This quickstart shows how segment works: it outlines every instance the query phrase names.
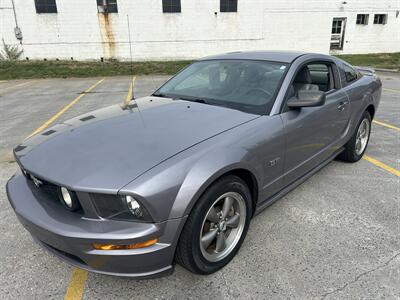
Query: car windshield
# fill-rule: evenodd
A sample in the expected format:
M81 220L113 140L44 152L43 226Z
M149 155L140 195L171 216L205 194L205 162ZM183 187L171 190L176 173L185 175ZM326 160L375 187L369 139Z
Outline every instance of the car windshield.
M152 95L199 102L211 105L225 106L231 108L251 113L260 114L268 114L273 106L277 90L289 64L279 62L244 60L211 60L195 62L178 74L165 84L157 91Z

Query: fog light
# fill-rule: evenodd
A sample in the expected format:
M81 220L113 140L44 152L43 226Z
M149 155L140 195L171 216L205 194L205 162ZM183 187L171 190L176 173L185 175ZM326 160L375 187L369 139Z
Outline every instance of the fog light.
M71 209L73 205L73 201L71 196L69 192L65 187L61 187L61 191L62 199L67 207Z
M152 239L144 242L126 245L122 245L104 244L99 244L95 243L93 244L93 248L99 250L122 250L135 249L148 247L157 243L158 239Z
M66 188L64 187L60 187L59 192L59 196L62 203L67 209L71 211L75 211L79 209L80 207L79 201L78 201L76 196L74 192L70 191Z

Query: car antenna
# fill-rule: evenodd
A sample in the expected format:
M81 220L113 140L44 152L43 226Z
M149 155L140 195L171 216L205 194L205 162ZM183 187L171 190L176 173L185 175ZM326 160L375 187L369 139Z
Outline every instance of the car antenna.
M131 109L136 107L142 120L142 121L144 125L144 121L140 110L137 101L135 100L134 93L134 85L136 78L136 76L134 76L133 65L132 46L131 39L130 24L129 15L127 13L127 18L128 38L129 45L130 59L130 63L131 81L129 87L128 94L122 106L123 109L129 108ZM133 101L135 102L132 106L131 102Z
M129 106L131 101L135 99L134 96L133 85L134 87L134 82L136 78L133 74L133 62L132 53L131 36L130 27L129 16L128 14L126 15L127 19L128 39L129 44L130 62L130 67L131 79L128 91L128 94L123 104L124 108L125 107Z

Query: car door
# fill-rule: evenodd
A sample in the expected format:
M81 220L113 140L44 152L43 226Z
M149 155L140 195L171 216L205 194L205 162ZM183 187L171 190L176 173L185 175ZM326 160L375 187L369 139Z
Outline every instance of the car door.
M314 168L334 154L337 149L337 144L345 133L349 116L349 101L346 93L341 90L339 75L337 67L332 61L319 61L317 62L308 62L299 67L298 72L305 67L309 67L314 64L327 67L327 90L325 91L326 101L324 105L317 107L310 107L291 109L284 107L281 116L284 125L286 137L286 148L284 174L284 184L288 185ZM311 81L306 87L312 86L313 89L320 89L324 86L321 82L322 74L315 74L314 78L318 78L319 84L315 84ZM297 72L292 81L291 90L296 84ZM292 96L289 92L286 101Z

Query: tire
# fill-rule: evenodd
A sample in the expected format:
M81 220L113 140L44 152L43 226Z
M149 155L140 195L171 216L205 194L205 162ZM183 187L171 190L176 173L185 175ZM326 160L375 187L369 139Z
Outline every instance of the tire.
M353 135L349 141L345 145L345 149L338 157L340 160L353 163L360 160L364 154L367 148L370 136L371 128L371 117L369 112L365 111L361 119L358 124L356 129ZM359 141L357 137L361 134L364 127L362 126L367 126L366 131L366 137L365 144L360 142L361 144L361 148L359 148L358 143Z
M203 194L195 205L190 214L182 231L178 244L176 254L176 261L185 268L191 272L204 275L214 273L229 263L238 251L247 233L252 214L252 204L251 195L247 186L243 180L236 176L229 175L219 179L210 186ZM233 203L227 215L224 206L229 207L229 203ZM223 240L225 240L225 248L222 248ZM237 227L231 227L237 224ZM212 239L212 242L207 243ZM208 238L214 236L214 238Z

